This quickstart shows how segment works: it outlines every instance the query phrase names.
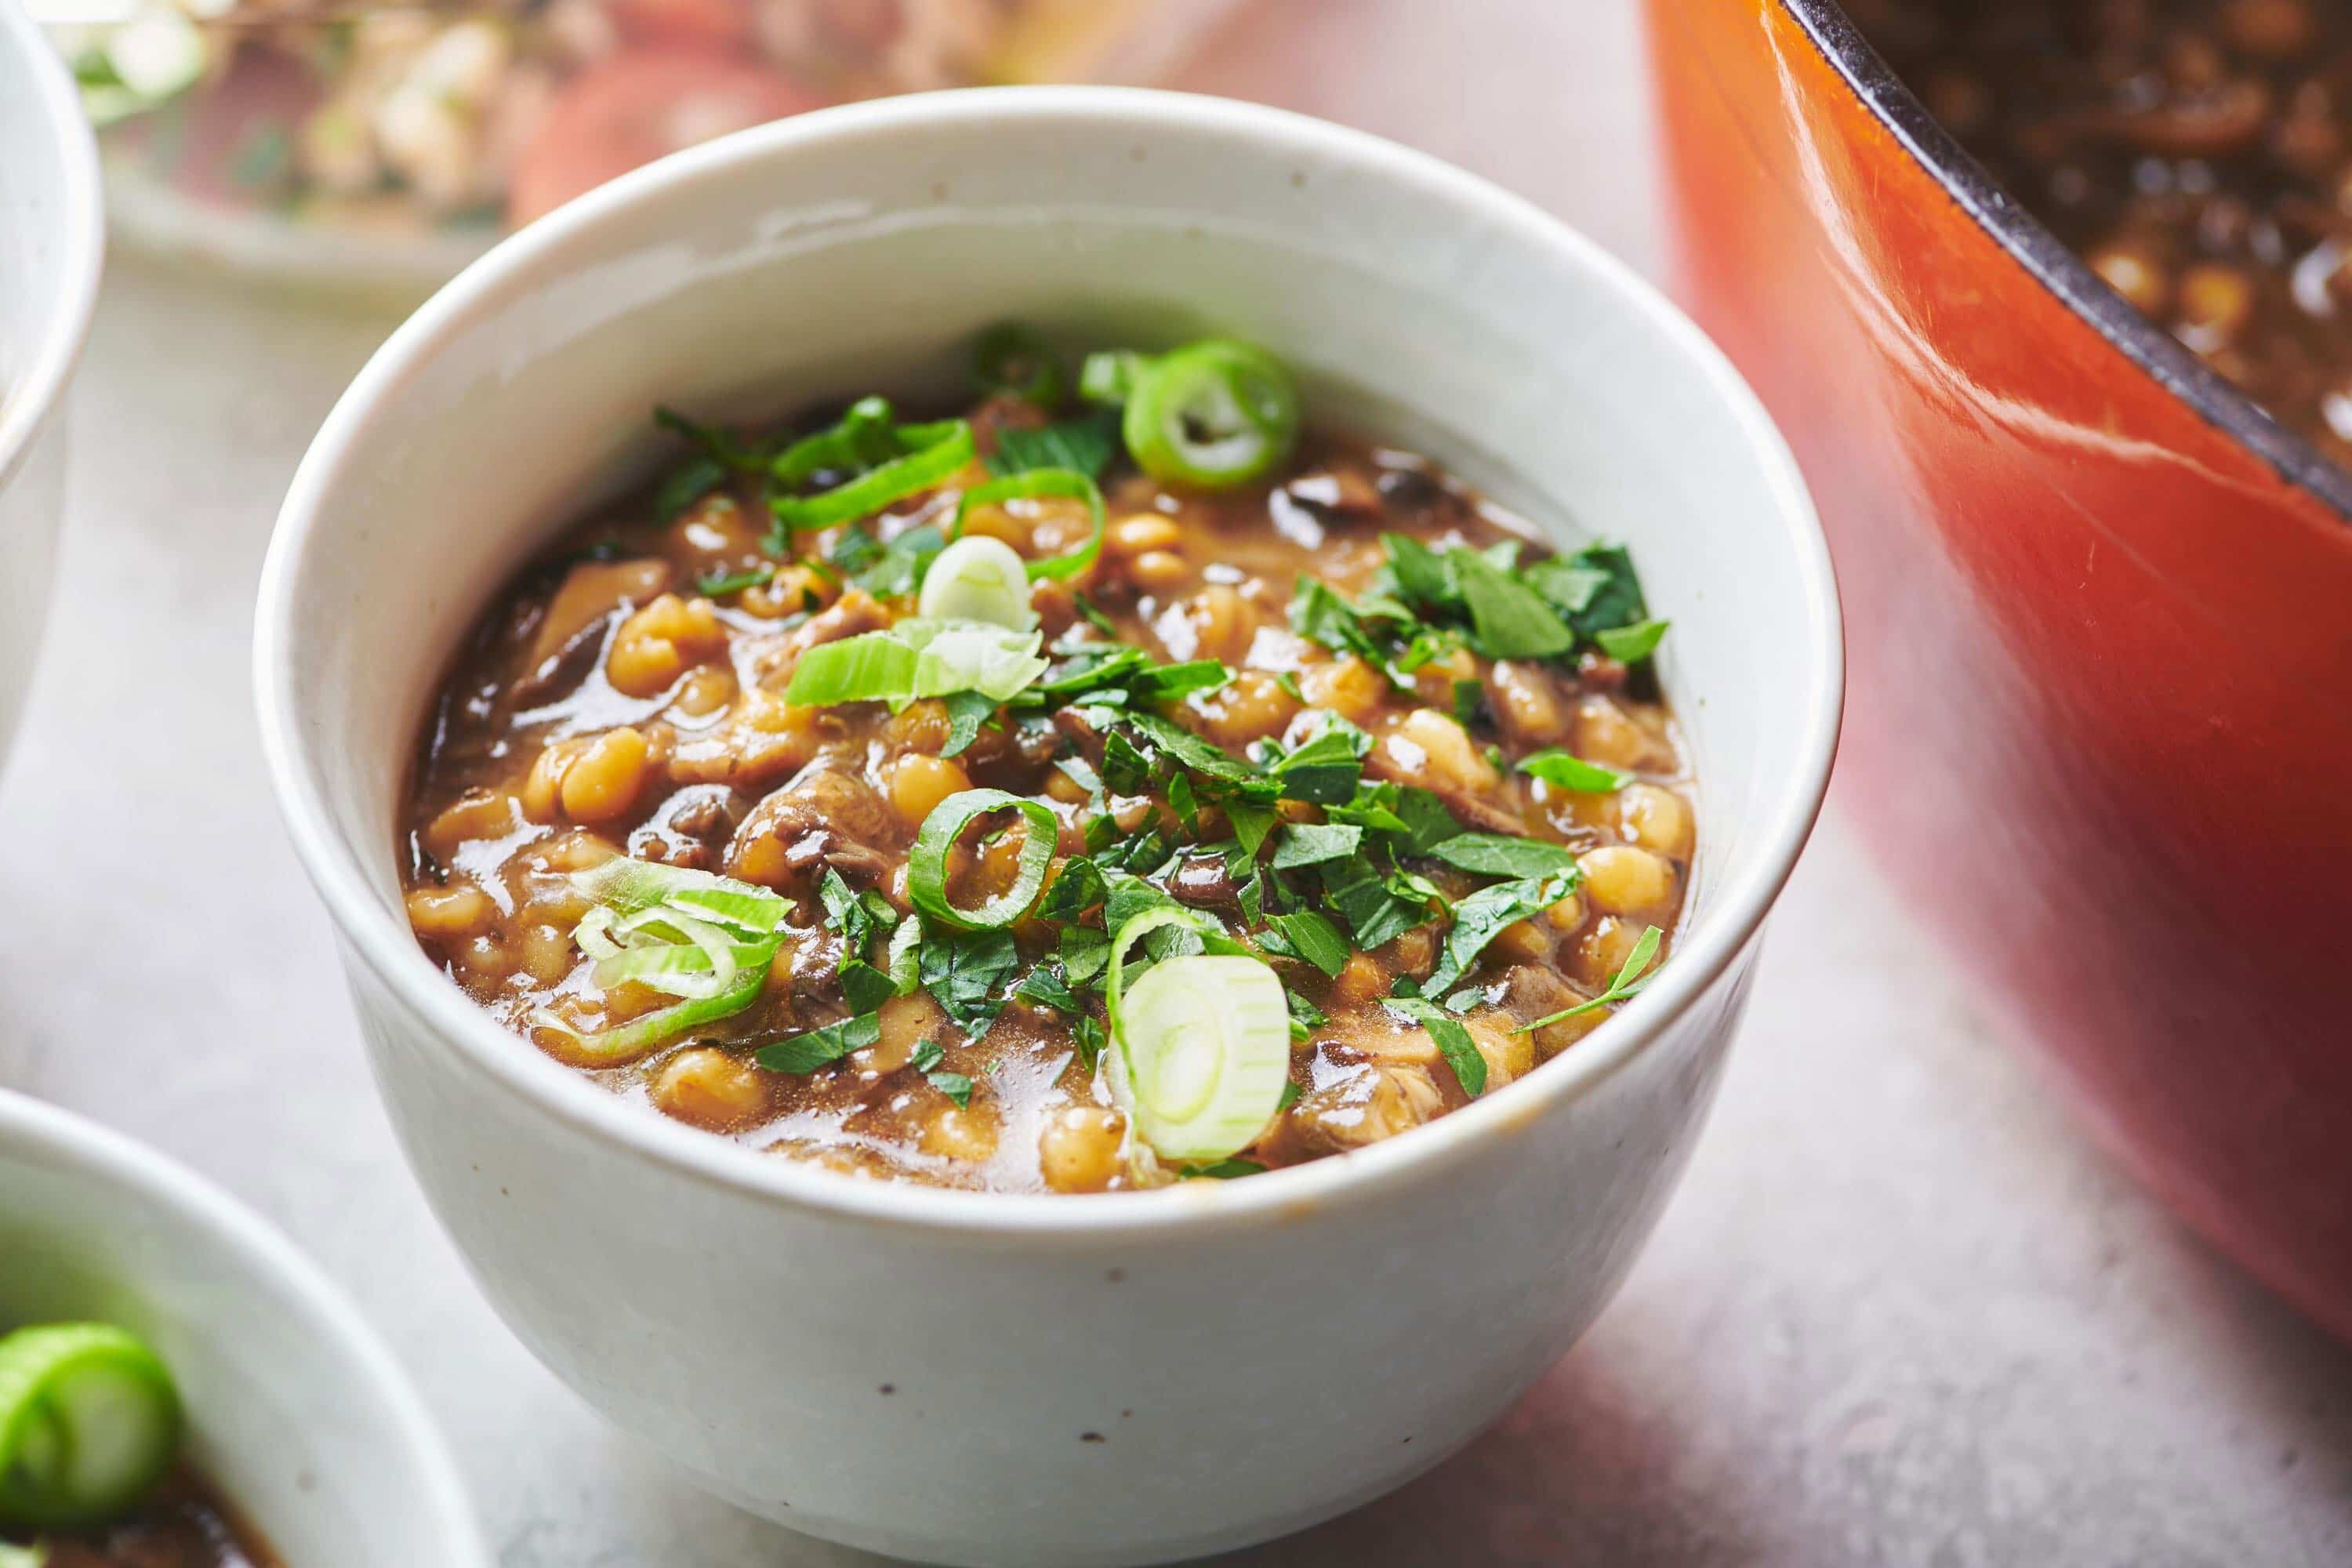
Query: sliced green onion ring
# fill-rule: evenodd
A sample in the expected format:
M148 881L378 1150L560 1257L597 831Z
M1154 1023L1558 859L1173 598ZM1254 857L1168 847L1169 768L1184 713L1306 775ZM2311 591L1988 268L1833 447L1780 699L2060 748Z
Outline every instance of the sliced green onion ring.
M923 617L988 624L1026 633L1038 624L1030 602L1027 572L1022 556L1009 544L994 537L976 535L953 540L933 561L923 577L918 602L919 614Z
M815 646L801 656L783 696L795 706L831 706L857 700L883 700L899 707L911 700L974 690L1003 703L1032 684L1050 665L1038 652L1043 636L1034 629L1023 633L995 624L931 619L917 616L899 621L886 632L870 633Z
M938 486L974 459L976 449L971 425L960 419L893 426L887 437L901 454L867 466L863 473L833 489L810 496L772 495L770 504L775 525L770 544L781 549L781 540L795 533L834 526L866 517L908 495ZM797 484L820 470L872 457L871 443L838 429L797 442L776 461L775 477L780 486Z
M172 1375L150 1347L128 1331L107 1324L74 1323L26 1327L0 1339L0 1523L34 1529L99 1522L131 1507L159 1480L175 1456L181 1426L181 1407Z
M1129 918L1113 940L1105 994L1112 1037L1110 1084L1141 1139L1164 1159L1188 1163L1221 1161L1255 1142L1279 1108L1290 1065L1289 1011L1281 981L1263 960L1229 953L1181 954L1160 961L1129 990L1124 982L1127 953L1153 931L1175 925L1209 934L1202 918L1179 906L1161 906Z
M685 1001L619 1026L585 1035L550 1009L540 1009L530 1016L531 1026L563 1036L576 1055L604 1066L620 1065L690 1029L725 1019L751 1005L758 998L767 978L769 965L782 940L761 944L766 951L761 962L740 966L735 984L718 996Z
M593 1034L583 1033L552 1010L541 1008L530 1016L531 1026L562 1035L580 1057L608 1065L628 1060L678 1033L730 1016L756 1002L780 945L790 902L763 888L703 871L618 857L570 878L573 887L597 902L573 930L573 942L596 963L591 977L602 990L635 983L681 999L677 1005Z
M1189 909L1171 903L1145 910L1125 921L1111 939L1110 954L1105 976L1106 1014L1114 1040L1119 1037L1126 958L1134 946L1155 931L1171 926L1181 926L1205 936L1210 929L1206 920Z
M774 933L791 910L789 901L765 888L712 873L618 856L596 867L572 875L572 886L591 899L625 918L663 905L726 925L756 937Z
M1191 344L1157 360L1138 378L1127 401L1122 431L1130 454L1148 475L1160 481L1210 489L1244 485L1269 473L1289 454L1297 436L1301 416L1296 386L1286 370L1265 351L1235 340L1212 339Z
M1000 505L1008 500L1054 497L1086 500L1089 509L1091 526L1088 540L1066 553L1026 563L1028 577L1065 580L1085 572L1098 559L1106 532L1107 510L1098 484L1086 474L1068 468L1040 468L1026 471L983 484L964 492L950 531L950 540L960 540L970 514L980 506Z
M1044 334L1026 323L1008 321L987 329L975 340L972 352L974 377L985 392L1006 393L1049 411L1058 406L1066 395L1066 383L1062 361Z
M993 789L973 789L951 795L933 808L921 826L908 858L908 895L921 911L960 930L982 930L1006 927L1027 913L1041 896L1048 867L1058 840L1059 820L1045 804ZM1017 810L1025 823L1025 836L1018 858L1014 886L973 910L958 909L950 900L945 887L950 852L965 827L976 818L998 810Z
M1082 363L1078 389L1080 397L1087 402L1114 406L1127 403L1134 386L1152 365L1151 357L1131 350L1108 350L1089 353Z

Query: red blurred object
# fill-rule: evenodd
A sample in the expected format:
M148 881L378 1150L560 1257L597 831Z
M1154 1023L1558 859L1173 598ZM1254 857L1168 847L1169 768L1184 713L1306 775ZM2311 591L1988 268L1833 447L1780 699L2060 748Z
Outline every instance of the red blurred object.
M552 106L517 160L509 193L509 221L520 225L646 163L721 134L826 105L824 97L792 83L769 66L707 49L670 48L617 54L589 67L563 84Z
M1769 403L1798 452L1829 527L1848 615L1850 695L1843 757L1848 805L1896 881L1958 950L2004 1015L2045 1052L2102 1138L2190 1223L2339 1333L2352 1338L2352 482L2126 307L1987 179L1881 65L1830 0L1652 0L1652 34L1681 226L1681 292Z

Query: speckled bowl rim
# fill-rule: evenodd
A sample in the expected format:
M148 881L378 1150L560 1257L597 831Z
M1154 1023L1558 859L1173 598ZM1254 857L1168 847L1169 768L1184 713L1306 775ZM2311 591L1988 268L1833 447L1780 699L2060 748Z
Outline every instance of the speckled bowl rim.
M0 46L27 61L58 149L62 152L60 241L67 248L61 271L68 287L19 367L2 366L8 378L0 384L0 488L15 477L35 434L62 395L86 341L94 312L103 265L105 239L100 167L94 137L74 86L62 63L24 8L0 0Z
M1801 851L1821 807L1835 752L1843 700L1842 623L1828 548L1794 460L1760 403L1710 340L1631 268L1527 201L1439 160L1376 137L1301 115L1232 100L1150 89L1047 87L974 89L900 98L814 111L680 153L620 179L509 237L418 310L368 363L322 426L284 502L262 575L255 644L257 699L268 769L297 851L352 951L387 989L487 1078L537 1110L659 1165L791 1205L952 1234L1006 1234L1082 1246L1142 1233L1297 1222L1322 1210L1377 1202L1399 1184L1441 1180L1489 1140L1528 1132L1559 1104L1589 1093L1635 1058L1721 977L1754 938ZM675 185L737 181L742 172L813 144L918 130L967 139L1004 122L1108 117L1142 132L1206 130L1268 141L1304 159L1480 209L1481 219L1557 253L1690 360L1739 421L1804 589L1804 689L1790 704L1801 717L1800 763L1758 821L1759 847L1739 876L1712 892L1712 907L1683 936L1654 983L1577 1047L1496 1095L1369 1148L1227 1183L1189 1183L1150 1192L1085 1195L1001 1194L864 1181L772 1158L633 1107L520 1042L448 981L372 888L359 849L343 839L312 780L288 651L303 557L335 545L323 509L377 405L408 395L406 384L445 340L463 333L484 299L517 278L562 268L565 252L649 196Z

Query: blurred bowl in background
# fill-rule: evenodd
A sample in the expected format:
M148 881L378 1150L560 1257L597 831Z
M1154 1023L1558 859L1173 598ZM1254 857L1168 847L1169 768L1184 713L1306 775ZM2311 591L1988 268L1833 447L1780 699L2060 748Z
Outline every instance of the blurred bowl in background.
M111 208L120 234L131 244L334 293L411 301L445 281L510 228L642 163L726 132L834 103L898 93L1004 81L1149 82L1173 67L1234 0L464 0L457 5L340 6L315 0L31 0L74 69L101 135Z
M171 1370L187 1410L189 1458L294 1568L488 1568L490 1563L452 1460L395 1362L354 1311L286 1241L257 1217L191 1172L92 1123L18 1094L0 1093L0 1327L86 1320L114 1323L145 1339Z
M1960 952L2017 1032L2039 1045L2105 1142L2194 1226L2341 1334L2352 1332L2352 480L2126 303L1990 181L1883 64L1832 0L1653 0L1652 36L1681 228L1681 295L1751 378L1792 439L1829 529L1848 609L1853 679L1843 763L1852 809L1897 882Z
M37 652L52 578L65 477L65 394L90 321L102 265L103 239L97 156L71 83L23 11L0 4L0 760L4 760Z

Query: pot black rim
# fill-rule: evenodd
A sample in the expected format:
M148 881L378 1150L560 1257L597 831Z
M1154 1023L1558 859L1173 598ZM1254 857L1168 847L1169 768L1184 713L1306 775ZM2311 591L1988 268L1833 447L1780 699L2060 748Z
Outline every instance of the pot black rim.
M2179 341L2124 300L2055 235L2003 188L1905 85L1834 0L1778 0L1834 70L1967 215L2052 294L2171 395L2262 460L2284 481L2312 494L2342 520L2352 523L2352 475L2273 416Z

